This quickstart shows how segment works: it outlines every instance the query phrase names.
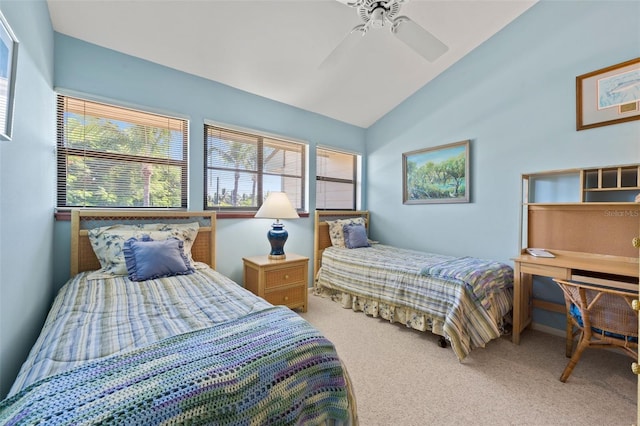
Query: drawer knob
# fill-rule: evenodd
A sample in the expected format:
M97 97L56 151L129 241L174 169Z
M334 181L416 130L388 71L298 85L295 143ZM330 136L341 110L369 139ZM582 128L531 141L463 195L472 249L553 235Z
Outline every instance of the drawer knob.
M634 362L631 365L631 369L634 374L639 375L640 373L640 366L638 363Z
M634 237L632 240L632 244L634 248L640 248L640 237Z
M284 301L288 301L289 297L288 299L288 296L285 296L284 299Z
M288 280L289 279L289 275L287 274L285 274L284 277L285 280Z

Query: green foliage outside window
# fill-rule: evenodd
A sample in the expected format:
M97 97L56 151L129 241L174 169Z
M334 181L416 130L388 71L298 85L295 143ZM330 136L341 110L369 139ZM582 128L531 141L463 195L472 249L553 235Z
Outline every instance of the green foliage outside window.
M168 126L164 128L151 125L77 113L73 111L64 111L62 138L59 132L59 191L58 205L68 207L157 207L162 208L185 207L186 165L184 158L183 133Z

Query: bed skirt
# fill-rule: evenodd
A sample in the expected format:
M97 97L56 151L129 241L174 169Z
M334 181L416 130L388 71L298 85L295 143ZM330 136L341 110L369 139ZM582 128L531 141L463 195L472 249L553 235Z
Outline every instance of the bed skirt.
M374 318L381 318L392 323L399 323L416 330L423 332L429 331L446 339L451 340L444 330L444 322L441 317L384 302L326 287L321 287L316 285L313 289L313 295L328 298L337 303L346 309L351 309L355 312L361 312ZM489 313L498 326L501 335L510 335L511 311L505 315L500 314L509 308L513 295L512 288L503 294L496 296Z

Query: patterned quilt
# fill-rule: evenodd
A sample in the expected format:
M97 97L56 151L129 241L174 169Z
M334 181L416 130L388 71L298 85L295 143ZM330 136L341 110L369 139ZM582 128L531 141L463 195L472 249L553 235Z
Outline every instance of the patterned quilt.
M80 273L66 283L56 297L41 332L6 399L0 403L0 424L36 424L35 419L50 419L41 424L130 424L127 419L136 419L137 424L177 423L230 425L259 424L296 424L292 419L314 419L310 424L321 424L324 416L339 426L347 414L344 379L334 348L315 329L288 308L276 308L211 268L203 268L193 274L132 283L127 277L90 279L90 273Z
M505 272L504 279L496 280L489 279L481 283L477 291L471 286L458 279L444 276L425 275L422 271L455 261L455 257L403 249L381 244L375 244L368 248L349 249L329 247L324 250L321 267L316 278L316 293L337 292L350 297L354 310L360 310L377 315L381 310L386 312L380 316L394 322L399 322L423 331L430 330L448 338L455 353L460 360L464 359L474 347L483 347L487 342L500 336L503 318L512 308L513 276ZM369 308L375 304L375 311Z
M162 424L272 425L319 424L330 419L347 424L349 416L346 381L341 364L331 343L295 313L284 307L272 307L226 323L165 339L141 349L92 362L36 382L0 404L0 424L139 424L143 425Z

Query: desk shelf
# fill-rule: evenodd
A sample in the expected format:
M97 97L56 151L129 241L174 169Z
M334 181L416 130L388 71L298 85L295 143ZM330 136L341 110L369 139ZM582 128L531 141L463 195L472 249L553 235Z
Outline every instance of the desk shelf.
M609 203L613 202L626 203L633 203L640 192L640 165L636 164L611 166L593 168L557 170L526 174L522 174L523 196L522 204L535 203Z

